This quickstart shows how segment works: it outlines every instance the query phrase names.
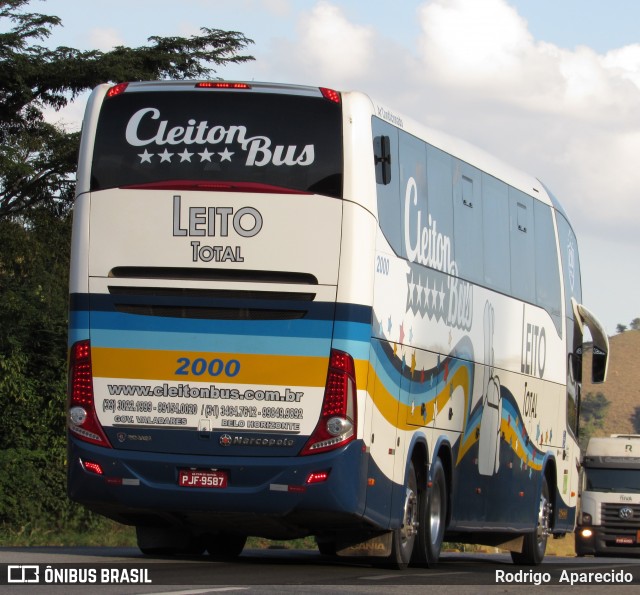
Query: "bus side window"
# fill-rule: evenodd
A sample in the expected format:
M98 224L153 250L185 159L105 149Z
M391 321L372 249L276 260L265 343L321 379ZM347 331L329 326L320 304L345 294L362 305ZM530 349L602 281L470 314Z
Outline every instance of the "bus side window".
M382 135L374 137L374 153L376 180L377 184L389 185L391 181L391 144L389 136Z

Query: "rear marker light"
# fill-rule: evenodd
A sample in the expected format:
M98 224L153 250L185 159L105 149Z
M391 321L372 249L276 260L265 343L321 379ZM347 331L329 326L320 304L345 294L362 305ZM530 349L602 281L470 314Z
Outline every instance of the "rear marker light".
M108 90L105 97L109 98L122 94L126 89L128 87L128 83L119 83Z
M320 86L320 91L324 98L335 103L341 103L341 98L340 93L332 89L325 88Z
M313 472L308 475L306 482L306 484L316 484L325 482L329 478L330 471L321 471L319 472Z
M217 81L208 81L204 82L200 82L195 85L196 88L228 89L237 90L247 90L251 89L251 85L244 83L235 82Z
M103 475L103 470L100 464L94 462L88 461L81 461L83 468L87 471L93 473L97 475Z

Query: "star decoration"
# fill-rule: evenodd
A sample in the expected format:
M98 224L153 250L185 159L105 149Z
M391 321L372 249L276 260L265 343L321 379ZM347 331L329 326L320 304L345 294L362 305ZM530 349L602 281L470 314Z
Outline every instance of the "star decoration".
M181 158L181 162L182 162L186 161L191 162L191 156L194 154L190 152L185 148L183 152L178 154Z
M201 162L207 161L211 162L211 157L216 153L213 153L209 152L205 147L205 150L199 154L201 158Z
M157 154L160 158L160 162L171 162L171 158L173 155L173 153L169 153L167 148L165 148L164 152Z
M219 154L221 158L221 162L223 161L227 161L231 162L231 157L234 153L229 151L226 147L224 151L219 153Z
M153 155L151 152L150 154L146 148L145 150L142 154L138 154L138 155L141 159L140 163L151 163L151 158Z

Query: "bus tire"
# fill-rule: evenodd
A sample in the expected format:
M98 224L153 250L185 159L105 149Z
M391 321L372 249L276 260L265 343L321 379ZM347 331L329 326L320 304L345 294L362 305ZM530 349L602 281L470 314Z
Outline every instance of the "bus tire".
M241 535L218 534L214 535L209 535L205 536L204 541L206 549L212 559L230 559L237 558L242 552L246 543L247 536Z
M534 530L524 535L522 552L511 552L512 561L516 564L521 565L532 566L539 565L543 560L545 555L549 530L551 521L551 506L548 483L545 475L543 475L536 526Z
M427 567L432 567L438 562L444 538L447 515L447 487L446 476L441 459L437 456L431 471L431 486L427 490L423 499L425 503L421 518L422 529L419 536L424 540L425 562Z
M405 497L403 507L403 514L401 526L393 531L392 542L392 552L385 564L386 567L396 569L403 569L407 567L411 559L418 532L419 510L418 490L416 472L412 461L409 467L408 475L405 487Z

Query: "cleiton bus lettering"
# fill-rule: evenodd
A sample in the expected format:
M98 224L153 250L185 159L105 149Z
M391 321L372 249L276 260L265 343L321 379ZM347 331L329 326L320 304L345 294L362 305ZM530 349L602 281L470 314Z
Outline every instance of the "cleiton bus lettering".
M412 177L408 180L405 192L405 212L404 231L405 247L409 261L415 262L455 276L457 272L457 267L455 261L452 257L452 249L450 237L438 231L436 220L432 218L430 214L426 217L427 225L423 225L423 212L419 209L412 209L412 205L417 206L418 189L415 179ZM411 226L415 224L415 242L411 238Z
M231 125L227 127L209 124L206 120L198 122L194 119L189 119L186 126L169 126L168 120L160 120L160 111L156 108L148 107L139 110L131 116L127 124L125 134L126 141L132 146L139 147L154 144L159 146L185 144L209 145L238 143L247 154L246 166L254 166L261 167L268 164L279 166L308 166L315 162L315 148L313 144L306 145L300 149L295 145L277 145L272 148L272 140L264 136L247 137L247 127L240 125ZM141 139L139 129L142 124L148 126L151 120L159 120L156 132L151 136Z
M285 165L291 166L296 165L306 166L312 164L315 158L315 151L313 145L307 145L296 155L297 146L293 145L288 146L285 154L285 147L282 145L277 145L272 151L271 146L271 140L266 137L257 136L247 140L249 150L246 165L261 167L271 163L276 166Z
M133 146L144 146L154 143L158 145L176 145L182 143L189 145L194 144L202 145L223 143L230 144L234 141L244 145L250 139L246 139L246 126L230 126L226 128L222 126L211 126L208 121L201 121L197 123L195 119L189 119L186 126L175 126L168 129L168 120L161 120L154 135L147 138L140 139L138 129L144 119L159 120L161 112L157 109L149 107L138 110L130 119L126 128L125 137L128 143Z

